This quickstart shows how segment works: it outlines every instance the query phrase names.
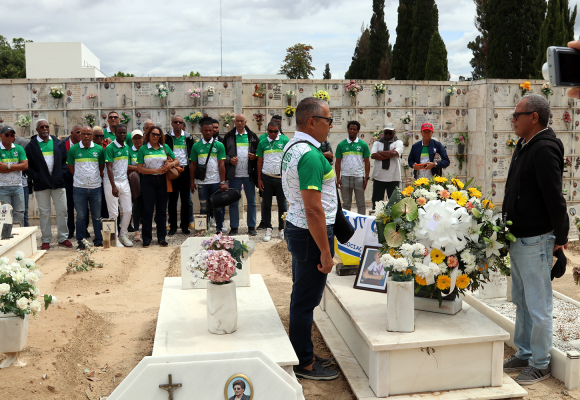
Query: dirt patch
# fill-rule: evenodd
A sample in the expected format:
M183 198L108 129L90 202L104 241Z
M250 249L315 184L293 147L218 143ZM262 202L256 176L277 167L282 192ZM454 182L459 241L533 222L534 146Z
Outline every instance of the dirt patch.
M181 257L180 250L182 250L178 247L173 251L169 257L169 265L167 269L166 276L167 277L177 277L181 276Z

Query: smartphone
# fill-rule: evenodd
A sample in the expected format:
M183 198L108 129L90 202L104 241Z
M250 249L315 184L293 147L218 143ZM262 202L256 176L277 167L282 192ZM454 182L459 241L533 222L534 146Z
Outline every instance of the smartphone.
M547 62L543 65L542 72L545 79L549 81L552 87L564 86L576 87L580 87L580 51L573 48L552 46L547 48Z
M418 164L414 164L417 165L418 169L426 169L426 164L420 164L416 163Z

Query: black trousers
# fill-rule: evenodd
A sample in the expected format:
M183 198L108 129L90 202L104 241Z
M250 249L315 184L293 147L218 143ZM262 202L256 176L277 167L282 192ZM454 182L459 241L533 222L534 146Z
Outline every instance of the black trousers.
M157 237L158 241L164 241L166 237L166 212L168 199L167 192L166 176L164 175L142 175L141 180L141 193L143 197L144 207L142 219L142 240L144 244L149 244L152 240L152 228L153 214L155 209L155 219L157 231Z
M372 205L372 209L375 210L375 205L377 201L384 201L385 191L387 194L387 198L389 198L397 187L399 187L400 183L399 181L384 182L373 179Z
M75 230L75 217L74 212L75 212L73 196L73 185L71 181L71 183L65 182L65 187L67 199L67 209L68 217L67 224L69 232L69 236L73 237Z
M272 228L271 216L272 200L274 195L276 198L278 209L278 229L280 230L284 229L284 221L281 216L286 212L286 200L283 189L281 178L276 178L263 174L262 175L262 180L264 187L263 195L262 224L267 228Z
M177 221L177 207L178 199L181 198L181 210L180 223L179 227L183 230L187 230L189 226L190 214L189 200L190 192L190 181L189 166L186 166L184 170L178 178L172 181L173 192L168 193L169 202L168 205L168 212L170 229L177 230L178 226Z

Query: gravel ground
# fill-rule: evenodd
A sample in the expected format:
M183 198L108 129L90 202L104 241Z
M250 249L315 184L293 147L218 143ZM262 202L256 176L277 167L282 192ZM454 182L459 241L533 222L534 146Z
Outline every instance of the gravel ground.
M566 302L554 296L553 301L553 346L564 352L578 349L569 344L569 341L580 340L580 308L575 305ZM496 304L482 300L490 307L515 322L516 306L512 303Z

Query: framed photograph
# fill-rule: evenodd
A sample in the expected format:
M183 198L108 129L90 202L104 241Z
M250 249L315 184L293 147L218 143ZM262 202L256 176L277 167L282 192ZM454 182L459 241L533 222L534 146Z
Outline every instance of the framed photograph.
M388 276L388 272L385 271L380 260L380 247L374 246L365 246L362 254L360 267L355 279L354 288L364 290L387 293L387 285L386 280Z
M229 378L226 384L224 391L225 400L253 400L253 388L252 384L250 380L246 375L242 374L236 374Z

